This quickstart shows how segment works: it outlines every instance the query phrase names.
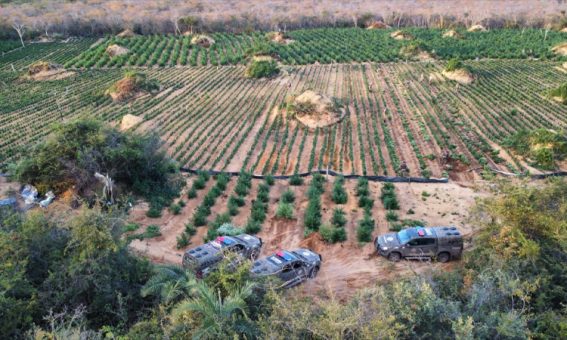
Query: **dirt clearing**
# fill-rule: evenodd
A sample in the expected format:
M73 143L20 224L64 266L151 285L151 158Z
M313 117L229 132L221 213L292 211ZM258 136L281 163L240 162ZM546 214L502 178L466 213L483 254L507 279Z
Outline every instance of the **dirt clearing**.
M289 186L288 181L280 180L271 188L268 214L262 229L258 236L262 238L264 243L261 255L267 256L281 249L295 249L301 247L309 247L323 256L323 265L317 278L299 286L298 290L307 294L314 294L321 290L341 298L345 298L353 294L356 289L371 285L379 281L389 280L395 277L428 271L432 268L449 268L450 264L443 265L412 261L393 263L376 255L372 243L359 244L356 239L356 228L358 220L362 217L362 209L358 208L355 193L356 180L345 180L345 188L349 196L346 205L335 205L331 200L331 190L334 177L328 177L325 192L322 196L322 207L323 223L328 222L335 207L342 208L346 213L347 221L347 241L339 244L326 244L317 233L304 238L303 215L308 202L307 191L309 179L300 187ZM488 196L485 191L451 182L446 184L397 183L395 188L402 208L398 212L400 219L412 219L425 221L428 226L445 225L455 225L465 236L471 235L475 228L467 219L469 210L474 204L476 198ZM197 198L187 202L180 215L172 215L166 210L161 218L153 219L145 217L146 205L136 205L131 215L131 220L141 225L140 232L152 224L159 225L162 236L155 238L132 242L131 246L134 251L158 263L180 264L184 249L176 250L176 239L184 229L185 223L189 222L193 212L214 181L210 180L205 189L200 191ZM370 182L371 195L375 200L373 217L377 223L373 236L389 232L384 209L379 199L380 190L382 183ZM290 189L295 193L294 218L290 220L276 218L275 212L279 198L286 189ZM250 199L255 199L257 184L262 181L254 180L253 189L247 198L247 203L232 222L243 224L250 214ZM192 237L189 248L202 244L207 227L198 227L196 235ZM226 210L226 205L216 204L209 219ZM231 184L223 195L230 195Z

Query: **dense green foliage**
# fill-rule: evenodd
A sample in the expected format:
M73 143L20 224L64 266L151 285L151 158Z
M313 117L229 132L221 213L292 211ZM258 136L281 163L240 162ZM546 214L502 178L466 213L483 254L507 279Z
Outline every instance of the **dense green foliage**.
M408 28L403 31L415 38L411 41L397 40L390 37L394 29L380 30L367 30L359 28L322 28L299 30L288 32L288 36L293 42L289 44L280 44L273 42L266 44L264 34L258 32L237 35L226 33L218 33L211 35L216 42L210 49L190 45L190 36L155 35L127 38L111 37L101 44L93 47L67 63L65 67L137 66L210 65L221 65L245 63L249 51L278 55L283 63L294 65L318 63L371 62L388 62L405 58L408 52L415 53L417 49L434 52L437 57L444 59L459 57L463 59L488 58L499 58L508 59L533 57L546 59L555 57L550 48L565 40L561 32L536 29L497 29L486 32L472 32L460 31L461 39L443 38L444 31L440 29ZM112 44L118 44L131 50L127 54L112 58L105 52L106 47Z
M549 97L550 97L559 101L564 104L567 104L567 83L564 83L558 87L550 90L549 93Z
M21 47L21 43L19 41L15 40L0 40L0 53L5 52L7 52L16 48Z
M461 60L457 58L453 58L449 60L446 65L445 68L446 71L451 72L456 71L456 70L465 68L465 66Z
M0 334L7 338L20 338L34 325L48 329L55 326L51 322L58 323L75 314L81 317L76 322L91 329L98 329L106 325L124 332L145 308L151 307L151 300L140 298L139 289L151 275L151 267L149 263L130 254L120 237L123 226L121 216L101 212L96 209L83 209L77 214L44 215L41 211L30 212L27 216L4 212L0 217ZM57 318L62 313L66 318L61 317Z
M279 73L279 69L276 60L252 60L247 67L245 73L247 77L252 78L268 78L273 76Z
M513 150L518 154L525 158L534 166L542 169L551 170L557 168L557 161L563 160L567 155L567 132L544 129L537 129L532 131L522 130L511 136L506 140L505 145Z
M78 194L92 203L101 192L102 188L100 182L94 177L95 172L109 175L115 185L114 197L120 199L122 195L136 194L149 201L151 205L159 210L167 205L178 195L181 185L176 163L169 158L161 148L162 142L156 134L142 135L129 132L122 132L95 120L83 119L54 126L52 133L45 141L38 144L15 166L15 174L18 181L36 186L41 193L52 190L57 194L72 188Z

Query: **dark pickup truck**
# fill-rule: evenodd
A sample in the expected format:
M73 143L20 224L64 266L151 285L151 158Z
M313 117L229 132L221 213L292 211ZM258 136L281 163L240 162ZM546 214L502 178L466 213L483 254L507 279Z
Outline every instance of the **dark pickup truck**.
M304 249L300 248L292 251L283 250L279 251L272 255L256 261L253 264L251 270L253 276L271 276L279 278L283 283L281 287L288 288L299 284L310 278L315 278L321 266L322 261L322 257L318 254L308 249Z
M440 262L446 262L450 260L461 256L463 249L463 239L456 227L414 227L403 229L396 233L390 233L377 237L374 242L378 253L392 261L397 262L403 258L410 259L436 259Z
M197 277L204 277L212 271L225 256L226 252L231 252L236 254L243 258L247 258L252 260L256 260L260 253L262 245L262 240L254 236L244 234L236 236L224 236L218 237L214 240L205 244L186 251L183 257L182 263L184 267L192 270L196 273Z

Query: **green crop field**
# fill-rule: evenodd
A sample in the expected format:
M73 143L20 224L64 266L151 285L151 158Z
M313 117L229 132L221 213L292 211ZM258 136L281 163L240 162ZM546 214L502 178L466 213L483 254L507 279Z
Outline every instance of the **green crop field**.
M89 49L94 40L82 40L77 42L33 45L0 58L2 85L0 89L0 154L5 163L15 160L30 144L43 138L50 124L80 116L93 116L116 123L126 114L141 116L145 120L137 129L158 131L166 142L170 153L183 167L237 171L244 169L255 173L290 174L318 169L330 169L349 174L395 175L402 163L407 163L411 176L432 177L450 176L456 169L443 165L440 155L447 150L467 168L489 166L502 171L517 173L538 171L502 148L503 141L516 131L534 128L565 128L567 124L567 107L545 98L545 91L567 81L567 75L556 67L561 64L556 61L513 60L469 61L478 79L471 86L458 86L453 81L431 82L428 76L442 72L443 63L367 63L291 66L278 78L267 80L245 79L243 66L212 66L148 68L147 75L161 84L161 91L153 95L148 94L127 103L113 101L103 92L124 75L118 68L77 70L73 77L54 81L38 81L22 80L21 73L12 71L10 65L21 71L32 61L44 60L75 65L97 57L85 58L93 52L105 47L104 43ZM340 99L345 103L348 118L333 126L312 131L283 115L274 114L274 108L281 106L287 95L300 93L308 88ZM185 37L138 37L140 41L169 45L184 41ZM244 50L245 38L234 38L230 41ZM291 33L300 42L307 34L307 30ZM154 53L150 60L174 60ZM336 35L353 34L354 30L336 30ZM363 34L381 35L386 33L357 30ZM546 50L534 48L535 53L546 55ZM325 30L313 30L312 35L324 34ZM536 36L539 31L529 31L530 36ZM297 55L308 56L307 51Z
M554 57L551 47L564 40L567 34L534 29L518 30L497 30L486 32L461 32L462 39L443 38L443 31L435 29L405 29L414 39L407 41L394 39L389 36L395 30L368 30L352 28L338 29L327 28L323 29L300 30L290 32L288 37L294 41L288 45L271 42L261 33L236 35L220 33L212 34L215 43L210 49L191 45L191 36L139 36L127 38L112 37L82 53L78 56L66 62L66 67L83 68L87 67L164 66L186 65L195 66L238 64L246 61L246 56L253 51L278 55L284 63L294 65L317 63L373 62L388 62L403 59L399 52L402 47L415 44L443 59L458 57L465 59L486 58L511 59L536 58L548 59ZM127 54L112 58L104 51L111 44L117 44L130 50Z

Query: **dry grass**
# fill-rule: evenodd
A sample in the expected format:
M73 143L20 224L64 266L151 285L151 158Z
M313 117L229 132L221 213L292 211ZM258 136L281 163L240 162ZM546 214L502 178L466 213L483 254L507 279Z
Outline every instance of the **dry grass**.
M507 0L430 0L426 1L404 0L360 0L356 1L310 0L247 0L201 1L169 0L158 1L142 0L133 1L111 0L102 1L98 0L74 1L38 0L22 4L4 4L0 13L0 22L10 23L17 19L41 33L46 25L52 31L76 28L78 24L84 26L85 31L91 32L93 22L98 23L94 29L108 33L110 29L115 33L121 30L138 25L145 33L174 32L173 18L190 14L198 18L210 29L214 22L229 29L232 21L236 19L239 29L243 28L242 22L247 21L260 28L269 30L286 25L288 29L301 26L308 27L314 24L313 17L328 25L339 22L347 22L354 24L353 17L359 17L366 12L375 15L374 20L381 20L390 26L407 25L426 25L431 20L437 20L436 24L447 23L445 19L434 18L439 15L454 19L468 25L492 18L505 17L512 21L524 19L530 23L540 26L545 23L541 19L549 20L560 17L560 11L567 9L566 5L561 1ZM367 23L358 22L359 27ZM6 24L6 30L12 29Z

